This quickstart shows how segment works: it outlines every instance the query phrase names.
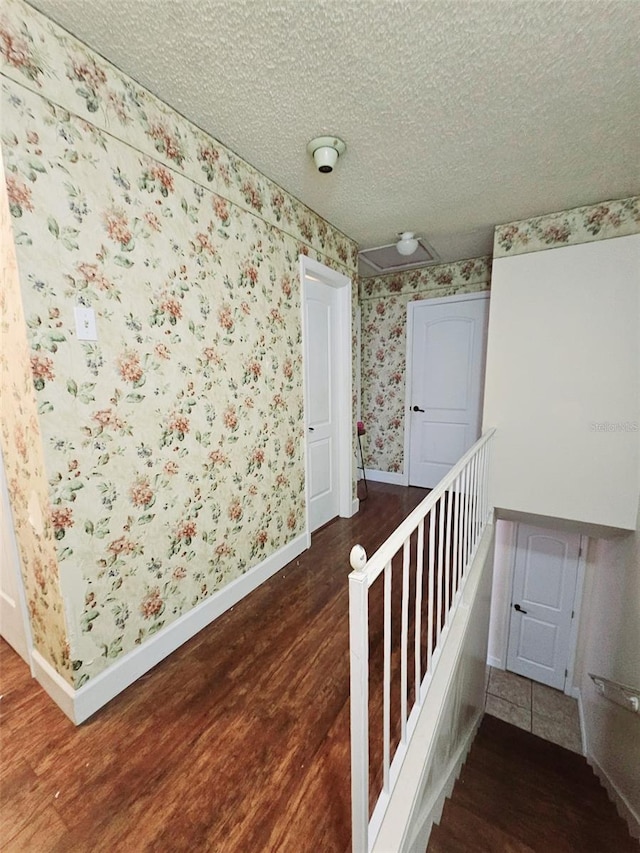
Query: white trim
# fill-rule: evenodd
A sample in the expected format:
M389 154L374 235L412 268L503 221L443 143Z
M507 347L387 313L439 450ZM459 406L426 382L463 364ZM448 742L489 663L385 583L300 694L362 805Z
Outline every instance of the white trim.
M33 655L37 680L59 707L77 724L84 721L191 638L302 553L308 546L308 533L303 533L243 575L237 578L160 631L142 645L130 652L75 691L62 678L35 649Z
M505 669L504 663L498 657L487 655L487 665L493 668L501 670Z
M338 308L337 315L337 350L335 354L335 363L339 365L349 365L350 370L340 370L336 371L339 420L337 428L338 447L339 493L339 516L348 518L352 516L353 464L354 454L352 415L353 410L352 389L353 356L352 349L352 281L346 276L333 270L319 262L301 254L299 258L303 372L304 428L305 502L306 527L309 531L308 459L307 446L308 433L306 371L304 364L305 352L305 278L310 274L315 279L335 289Z
M358 498L354 498L352 501L351 513L351 517L359 512L359 504L360 502Z
M484 299L490 300L490 290L461 294L445 297L410 301L407 305L405 369L405 393L404 426L403 465L404 472L402 485L410 486L410 438L411 418L407 416L411 407L411 392L413 372L413 360L414 314L417 307L428 305L446 304ZM485 344L485 361L488 336L488 330L487 328ZM482 433L482 416L480 422L480 436ZM482 378L484 384L484 373Z
M588 763L603 786L614 804L620 816L626 823L632 837L640 840L640 818L626 798L595 758L595 757L587 752L586 757Z
M407 485L404 481L404 474L400 473L387 472L366 468L366 476L369 481L385 483L403 486Z
M583 756L587 756L586 724L586 722L581 692L579 688L576 688L576 694L574 698L577 699L579 718L580 731L581 735L582 751Z
M420 823L420 828L414 835L420 835L422 841L428 841L434 824L439 824L446 799L450 798L455 784L460 775L461 771L484 716L484 709L479 709L469 729L449 763L448 773L442 783L442 787L434 797Z
M75 700L76 692L36 649L32 649L31 655L33 676L45 691L68 717L75 723L79 722L75 715Z
M566 666L567 674L565 680L564 693L569 696L575 696L574 689L574 675L578 641L586 566L586 557L589 540L587 536L580 536L580 551L578 561L576 582L573 607L573 615L570 632Z

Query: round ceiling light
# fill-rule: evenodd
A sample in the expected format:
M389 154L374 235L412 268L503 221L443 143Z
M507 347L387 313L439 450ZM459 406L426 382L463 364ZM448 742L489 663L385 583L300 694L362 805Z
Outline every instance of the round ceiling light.
M418 247L418 241L415 237L413 232L402 232L396 246L398 253L405 256L408 256L414 253Z
M337 162L339 156L343 154L346 150L346 145L340 138L333 136L323 136L312 139L308 144L307 149L308 153L313 157L316 167L320 173L327 174L332 172Z

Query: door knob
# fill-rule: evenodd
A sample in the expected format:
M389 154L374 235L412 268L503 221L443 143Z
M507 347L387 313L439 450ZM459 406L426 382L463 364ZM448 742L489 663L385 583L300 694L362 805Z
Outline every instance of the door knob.
M314 431L314 427L309 426L311 427L307 428L310 430L308 431Z
M514 607L515 610L523 614L527 614L527 611L522 609L520 605L519 604L515 604Z
M415 412L423 412L423 414L425 410L421 408L416 405L414 405L412 409Z

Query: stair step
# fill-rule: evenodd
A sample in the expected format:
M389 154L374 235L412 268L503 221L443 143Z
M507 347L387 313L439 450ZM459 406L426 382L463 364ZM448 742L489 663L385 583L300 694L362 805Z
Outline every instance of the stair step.
M465 853L471 851L494 853L513 851L543 851L547 853L638 853L639 848L599 782L583 757L486 714L450 800L445 805L440 825L433 828L428 847L429 853Z

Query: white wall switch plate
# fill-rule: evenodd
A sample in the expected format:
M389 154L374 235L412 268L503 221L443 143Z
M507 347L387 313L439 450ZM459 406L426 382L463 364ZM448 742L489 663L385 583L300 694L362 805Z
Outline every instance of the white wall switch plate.
M76 305L74 308L77 338L81 340L97 341L97 332L95 314L94 310L88 307Z

